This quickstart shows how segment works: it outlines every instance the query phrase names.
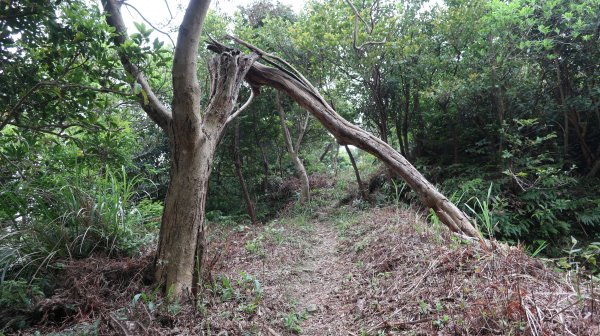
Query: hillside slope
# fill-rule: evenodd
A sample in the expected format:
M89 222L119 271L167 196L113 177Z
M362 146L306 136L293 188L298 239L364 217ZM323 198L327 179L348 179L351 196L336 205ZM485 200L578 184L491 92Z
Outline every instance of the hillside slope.
M204 299L193 306L176 303L168 304L166 299L155 296L153 288L144 285L144 275L152 259L112 261L97 258L71 264L66 283L72 284L40 305L47 326L35 328L43 332L62 330L62 335L88 333L131 335L320 335L589 335L600 334L599 300L588 285L572 283L564 272L557 272L518 249L505 247L490 252L452 235L444 227L434 227L424 222L418 213L402 206L361 210L352 206L311 208L297 206L278 219L258 227L214 225L210 253L205 264L210 273L204 281ZM69 316L65 307L75 308Z
M219 271L234 279L242 272L254 274L263 283L263 294L255 316L247 316L241 321L222 318L220 304L215 305L210 320L214 328L238 335L249 329L271 335L297 333L304 335L352 335L409 334L420 335L441 334L456 335L501 334L552 335L556 334L599 335L598 315L587 288L576 288L565 279L566 273L556 273L538 260L530 257L517 248L504 247L488 251L452 235L444 228L432 228L421 221L415 212L394 207L386 207L363 211L347 208L333 209L325 216L322 212L298 227L291 218L287 223L274 222L256 232L242 234L229 247L227 260ZM284 233L284 240L279 240L271 232ZM252 249L256 242L260 242L260 249Z

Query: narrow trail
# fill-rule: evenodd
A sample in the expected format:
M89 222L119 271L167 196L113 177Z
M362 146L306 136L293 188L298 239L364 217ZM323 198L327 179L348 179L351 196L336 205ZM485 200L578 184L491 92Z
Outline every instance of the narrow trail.
M220 272L237 283L241 274L251 274L263 287L257 302L244 284L236 288L243 300L216 300L211 307L211 329L228 332L219 335L319 336L397 335L407 334L426 335L476 335L491 327L499 334L523 334L524 320L530 330L524 334L562 334L597 335L599 326L591 318L592 298L583 309L564 299L565 295L576 295L573 285L561 278L540 261L530 257L517 248L504 248L489 252L474 244L458 240L449 232L421 222L417 213L392 206L349 213L344 209L322 208L314 212L306 212L274 220L263 226L258 226L239 231L228 239L227 262L221 265ZM553 319L557 312L568 313L569 320ZM249 310L248 302L258 303Z
M141 274L151 262L149 258L136 264L129 258L119 262L89 259L78 261L67 269L72 273L67 280L74 290L61 292L47 303L46 311L51 312L72 302L80 302L80 308L102 298L105 309L102 313L110 319L100 332L91 332L87 324L70 325L67 334L89 334L116 335L289 336L426 335L475 335L492 333L502 335L600 335L595 310L600 301L594 296L593 287L565 281L564 276L517 248L505 248L489 251L467 241L458 240L450 233L419 221L418 213L391 206L351 212L346 209L321 208L289 214L262 225L228 228L227 235L217 232L221 240L213 240L213 276L201 301L194 305L150 305L154 299L140 299L133 307L130 299L139 293L150 293ZM135 288L128 281L137 276ZM119 294L126 286L128 295ZM90 276L100 272L100 278Z
M313 244L303 266L304 271L301 276L297 278L294 284L298 298L299 307L308 313L307 319L301 325L302 335L340 335L349 321L347 316L343 313L342 301L338 296L344 277L348 272L348 261L344 260L337 249L338 242L336 230L327 223L319 222L314 222Z
M283 335L352 335L349 331L353 324L352 307L344 306L347 301L340 297L349 273L352 269L352 263L339 252L338 228L325 216L315 216L303 224L293 224L273 223L251 236L240 237L239 243L235 249L235 262L228 265L226 272L233 279L242 271L257 276L263 287L263 294L259 310L260 320L239 328L246 329L258 324L264 335L276 336ZM262 252L248 251L248 241L262 241ZM285 238L278 241L272 234L281 230Z

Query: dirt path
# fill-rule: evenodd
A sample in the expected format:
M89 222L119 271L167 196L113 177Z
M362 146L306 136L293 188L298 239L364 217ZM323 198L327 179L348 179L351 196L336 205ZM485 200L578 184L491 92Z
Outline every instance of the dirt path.
M233 250L228 252L230 262L223 269L230 279L235 279L242 272L255 276L260 282L263 288L258 314L247 323L239 324L237 332L250 330L261 331L263 335L350 335L347 331L353 324L351 309L345 305L346 300L340 297L352 265L339 251L338 230L326 216L318 216L299 224L295 218L285 223L275 221L263 227L245 234L240 234L235 241Z
M341 257L337 250L337 237L336 230L326 223L314 222L315 229L313 238L314 242L303 266L304 271L301 277L297 278L294 285L298 296L299 306L308 313L307 319L301 325L302 335L335 335L348 334L344 330L348 322L342 303L338 295L344 280L344 276L348 273L348 262Z
M132 307L131 300L140 293L151 293L152 289L143 284L143 272L151 263L151 259L135 261L129 258L117 263L108 259L78 261L66 270L76 270L67 279L73 291L62 290L51 300L45 300L48 313L65 312L63 306L77 301L82 310L101 299L103 310L99 328L94 320L82 315L78 323L61 326L62 334L143 335L268 336L318 335L354 336L363 335L475 335L484 333L537 335L541 334L598 335L599 328L595 314L600 301L593 294L593 288L565 282L563 276L514 247L488 251L468 242L458 240L448 232L419 222L418 213L387 207L351 212L346 209L329 210L322 207L317 212L308 210L275 219L265 225L248 227L240 226L215 236L223 239L212 241L214 262L211 282L206 284L203 300L193 305L168 304L147 294Z

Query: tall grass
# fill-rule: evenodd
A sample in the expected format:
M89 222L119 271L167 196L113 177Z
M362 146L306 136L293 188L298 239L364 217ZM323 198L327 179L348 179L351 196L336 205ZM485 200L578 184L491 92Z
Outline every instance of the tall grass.
M28 203L20 217L11 225L4 227L0 233L0 282L9 278L24 278L33 279L43 269L59 258L84 258L97 251L111 255L136 253L142 245L152 243L158 227L158 220L163 207L151 202L138 202L143 195L139 195L136 190L142 179L138 177L129 178L124 168L115 170L105 167L103 174L96 177L83 173L53 179L52 184L44 188L38 187L29 190Z
M493 185L491 182L485 199L481 199L477 197L473 197L466 202L465 205L469 210L476 218L477 229L483 234L482 230L486 231L488 237L493 237L495 226L493 219L493 215L490 206L491 198L491 194ZM469 204L468 205L469 201L474 201L474 205L472 208Z

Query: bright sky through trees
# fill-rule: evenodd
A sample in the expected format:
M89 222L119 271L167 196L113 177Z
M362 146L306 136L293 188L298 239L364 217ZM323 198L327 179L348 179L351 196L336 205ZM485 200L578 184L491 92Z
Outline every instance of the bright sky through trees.
M125 2L131 6L122 6L123 16L128 26L128 30L130 34L136 31L133 22L143 22L147 25L146 20L159 29L170 34L174 42L176 38L177 25L181 20L185 6L188 2L184 0L129 0ZM213 0L211 4L211 8L230 15L234 14L238 7L249 5L254 0ZM299 12L305 4L306 0L280 0L281 3L291 6L295 12ZM168 43L169 41L166 35L156 32L152 35Z

